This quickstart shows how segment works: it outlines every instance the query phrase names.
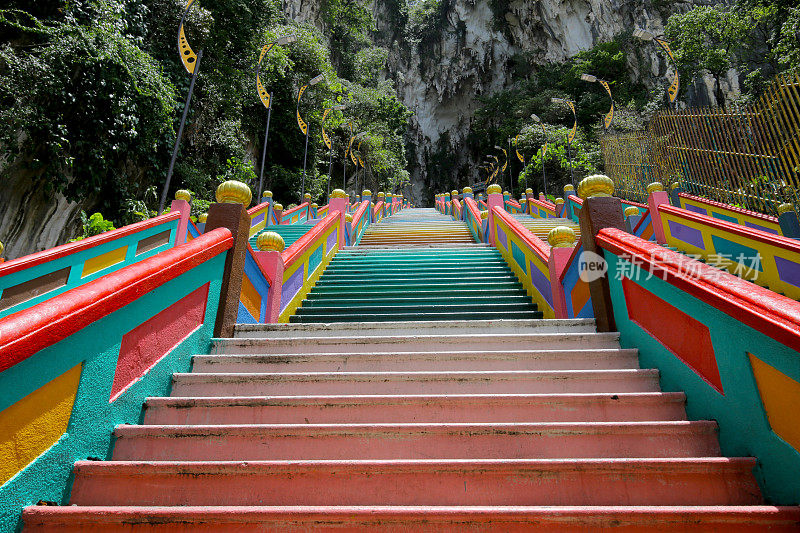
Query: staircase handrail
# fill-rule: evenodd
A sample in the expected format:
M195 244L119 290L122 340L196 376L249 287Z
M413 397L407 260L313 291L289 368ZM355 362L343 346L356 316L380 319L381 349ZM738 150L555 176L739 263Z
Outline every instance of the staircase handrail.
M484 236L483 221L480 215L480 211L476 202L471 196L464 199L465 209L465 214L467 214L466 221L469 225L475 239L479 242L484 242Z
M358 208L353 217L351 224L351 231L352 241L351 245L357 245L364 231L369 223L368 208L369 210L371 202L364 200Z
M737 223L743 226L747 226L777 234L782 234L778 218L772 216L701 197L682 192L677 194L679 205L676 206L692 211L713 216L712 209L717 210L719 214L737 219ZM704 205L706 213L701 213L690 208L694 206L690 202Z

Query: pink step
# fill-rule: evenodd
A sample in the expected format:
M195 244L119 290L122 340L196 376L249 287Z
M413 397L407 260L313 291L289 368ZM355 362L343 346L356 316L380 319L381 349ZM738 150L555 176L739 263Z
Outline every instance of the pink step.
M191 396L198 397L221 396L388 394L457 394L562 393L583 392L587 393L659 392L658 370L625 370L565 371L501 371L453 372L320 372L286 373L173 374L172 396Z
M238 425L200 426L118 426L115 430L116 441L113 456L114 460L217 460L366 459L475 459L546 458L707 457L719 455L716 423L709 421L667 421L669 422L597 423L462 424Z
M595 333L489 334L474 333L476 334L436 335L405 335L372 337L366 336L324 337L248 338L222 339L215 341L212 347L212 354L350 353L398 352L428 352L469 350L514 350L619 349L619 333Z
M391 396L322 396L288 397L150 398L146 402L144 424L191 425L222 424L290 424L454 422L579 422L682 420L686 418L684 406L686 396L682 393L623 393L619 394L463 395Z
M756 505L761 503L760 491L751 472L757 462L751 458L704 458L698 459L460 460L244 462L77 462L70 503L81 506L96 505L174 506L331 505L361 506L366 505L488 505L505 506L558 505Z
M23 517L27 532L92 533L103 532L154 532L231 533L279 531L283 533L318 532L362 532L391 531L445 533L463 533L467 530L497 533L517 533L535 531L539 533L583 533L607 530L620 533L796 533L800 522L800 508L764 506L604 507L385 507L78 507L55 507L44 506L26 508Z
M193 361L193 372L238 373L277 372L316 372L347 371L370 372L403 371L412 368L416 371L465 370L471 371L512 370L535 370L622 369L638 368L638 351L629 349L600 349L596 350L547 350L424 352L404 352L332 354L254 355L238 355L194 356Z

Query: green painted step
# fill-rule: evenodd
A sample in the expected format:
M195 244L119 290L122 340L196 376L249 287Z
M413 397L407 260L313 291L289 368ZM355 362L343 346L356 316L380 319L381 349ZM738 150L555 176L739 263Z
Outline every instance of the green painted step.
M407 306L411 305L424 306L434 300L427 297L404 297L395 295L365 299L355 296L351 298L333 297L322 299L304 300L302 308L333 307L384 307ZM482 298L453 296L447 297L440 297L435 300L438 304L449 305L467 305L471 306L492 304L498 306L505 304L530 304L532 299L524 295L516 295L509 296L480 297Z
M449 312L437 313L405 313L359 314L355 313L351 314L339 313L328 315L301 316L295 315L289 318L291 323L325 323L348 322L383 322L406 321L424 321L479 320L528 319L541 319L544 315L539 311L515 311L511 312L489 311L470 311L472 312L454 313Z
M408 292L415 292L421 290L442 290L446 288L451 289L456 288L452 285L444 285L437 283L428 283L388 284L386 283L365 285L364 283L338 284L333 284L321 285L322 278L310 294L335 291L348 291L368 293L372 291L401 290ZM465 283L460 283L456 286L460 290L479 290L508 289L523 290L523 285L514 279L500 281Z
M291 225L285 225L269 226L260 231L249 239L251 245L253 249L257 249L256 242L259 235L264 232L267 231L278 233L283 239L287 249L315 226L312 224L293 224Z
M472 298L517 297L519 293L519 288L481 290L477 289L466 289L456 288L449 290L430 289L428 290L418 289L401 293L394 292L390 293L384 290L370 290L356 287L349 289L313 292L307 295L306 301L323 300L333 298L372 298L376 300L389 295L393 297L442 298L460 297L467 298Z

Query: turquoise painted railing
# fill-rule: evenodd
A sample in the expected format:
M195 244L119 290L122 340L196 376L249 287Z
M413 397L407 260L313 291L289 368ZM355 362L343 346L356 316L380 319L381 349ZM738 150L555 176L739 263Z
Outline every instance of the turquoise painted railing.
M361 204L353 216L353 218L350 229L351 238L348 242L349 245L354 246L358 245L366 229L370 223L370 216L369 211L371 206L370 202L365 200Z
M73 462L92 457L108 459L115 425L139 423L143 401L150 396L168 396L173 373L189 371L193 354L208 353L216 319L226 254L234 242L229 230L222 228L123 268L0 320L0 458L0 531L16 531L22 507L43 500L66 505Z
M715 420L719 426L719 437L723 456L754 456L759 459L755 472L765 498L773 504L794 505L800 503L800 420L797 414L800 388L800 303L617 229L602 229L596 239L609 266L608 280L614 317L623 348L637 348L642 368L658 368L663 391L684 391L687 396L686 410L691 419Z
M282 213L280 224L294 224L308 220L310 205L307 201L295 207Z
M464 200L465 207L464 209L465 221L474 239L480 243L485 241L484 221L481 217L481 213L475 201L472 197L469 197Z
M100 277L146 259L186 241L189 218L189 204L184 201L174 201L170 213L122 228L9 261L0 264L0 318L25 309L92 281Z

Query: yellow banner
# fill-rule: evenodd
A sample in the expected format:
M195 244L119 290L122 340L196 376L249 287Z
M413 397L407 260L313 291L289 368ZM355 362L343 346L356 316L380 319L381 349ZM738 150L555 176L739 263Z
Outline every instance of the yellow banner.
M576 135L577 127L577 118L575 118L573 126L569 133L568 138L568 144L571 144L573 142ZM575 104L571 101L567 101L568 104L575 117Z
M602 80L597 80L605 89L612 100L611 107L609 111L604 118L604 124L605 130L609 128L612 122L614 113L614 108L613 97L609 85L606 81Z
M197 60L197 56L189 44L184 31L184 22L195 0L188 0L185 7L185 10L182 16L179 28L178 45L180 58L185 68L189 74L193 74L194 72Z
M504 163L502 169L503 173L506 170L508 162L508 154L506 150L504 149L501 150L503 151L505 158Z
M516 154L519 160L524 164L525 162L524 156L521 154L518 148L518 140L519 136L518 134L515 138L515 142L514 140Z

